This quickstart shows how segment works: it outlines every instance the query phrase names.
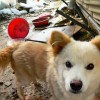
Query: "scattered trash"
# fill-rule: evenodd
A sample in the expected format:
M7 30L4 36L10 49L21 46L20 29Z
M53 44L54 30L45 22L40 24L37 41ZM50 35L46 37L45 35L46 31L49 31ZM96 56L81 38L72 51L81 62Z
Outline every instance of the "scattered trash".
M5 8L10 8L15 7L16 3L16 0L0 0L0 10L4 9Z
M0 81L0 85L3 85L5 83L1 82Z
M1 10L0 11L0 15L4 14L7 15L20 15L27 14L27 11L24 10L20 11L14 8L8 8L10 9L6 8Z
M8 88L11 84L12 86L12 83L8 81L3 83L5 84L3 85L6 85Z

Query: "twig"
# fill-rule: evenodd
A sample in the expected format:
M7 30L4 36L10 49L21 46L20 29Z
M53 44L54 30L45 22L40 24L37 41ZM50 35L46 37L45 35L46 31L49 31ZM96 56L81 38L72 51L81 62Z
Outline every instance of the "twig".
M63 0L62 1L68 6L68 3L67 3Z
M25 39L25 41L30 41L42 43L48 43L44 41L33 40L29 39Z

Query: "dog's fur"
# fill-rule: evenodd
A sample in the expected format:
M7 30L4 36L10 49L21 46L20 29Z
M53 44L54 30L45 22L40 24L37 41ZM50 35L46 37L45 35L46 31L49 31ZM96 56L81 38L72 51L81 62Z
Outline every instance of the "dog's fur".
M4 70L9 63L10 61L11 63L13 71L14 70L17 80L18 93L21 99L24 100L24 96L21 88L20 83L25 85L33 81L35 83L37 79L44 81L48 80L47 81L49 85L52 92L53 98L51 99L56 100L94 100L94 98L95 92L98 87L100 83L100 78L99 80L100 74L100 35L89 42L84 42L76 41L68 37L68 36L57 31L54 31L52 34L48 44L37 43L33 42L27 42L17 43L4 49L0 52L0 65L2 70ZM70 85L71 81L74 81L72 80L78 81L82 81L82 88L77 92L71 92L73 91ZM90 70L86 67L90 64L94 65L94 68ZM71 63L71 67L66 66L66 62L70 62Z
M46 81L46 67L48 66L47 63L47 49L46 51L47 46L46 44L33 42L24 42L20 43L15 43L15 44L4 49L0 52L0 66L3 71L7 66L9 63L10 61L11 63L12 68L14 71L16 76L17 88L18 94L21 100L24 100L25 98L23 92L23 88L20 86L25 85L23 86L27 85L32 82L36 83L38 81L35 79L39 79L43 81Z

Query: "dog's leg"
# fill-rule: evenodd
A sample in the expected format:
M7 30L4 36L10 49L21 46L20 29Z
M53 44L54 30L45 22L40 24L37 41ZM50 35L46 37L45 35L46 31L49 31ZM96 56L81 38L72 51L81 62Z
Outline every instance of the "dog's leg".
M25 97L23 87L21 85L17 80L16 82L17 88L17 92L19 97L21 100L25 100Z

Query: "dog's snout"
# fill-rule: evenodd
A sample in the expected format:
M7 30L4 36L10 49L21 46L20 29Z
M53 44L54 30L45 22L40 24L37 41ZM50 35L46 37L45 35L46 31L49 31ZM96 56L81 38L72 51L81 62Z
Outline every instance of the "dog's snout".
M72 90L72 91L77 92L81 90L82 86L83 85L81 80L72 80L70 84L70 86Z

